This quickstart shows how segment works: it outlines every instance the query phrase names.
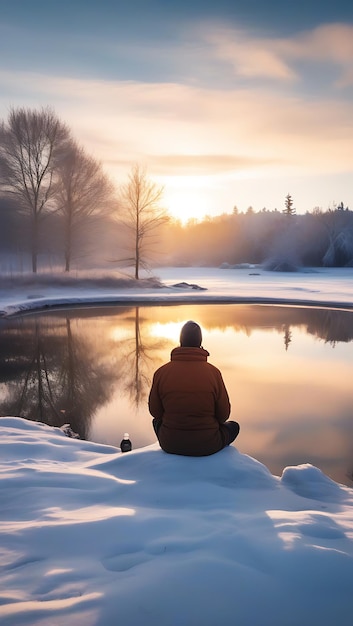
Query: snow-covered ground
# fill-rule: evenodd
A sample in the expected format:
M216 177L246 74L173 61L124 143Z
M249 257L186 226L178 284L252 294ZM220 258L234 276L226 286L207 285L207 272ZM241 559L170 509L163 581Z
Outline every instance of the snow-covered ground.
M87 287L87 283L77 279L77 283L68 285L54 283L50 286L37 284L5 289L0 285L0 316L47 307L100 303L124 303L133 301L138 303L159 302L173 303L186 302L244 302L279 303L312 305L319 304L352 308L353 300L353 268L326 269L320 268L291 273L271 272L256 268L240 269L188 268L159 268L154 271L164 285L162 288L125 288L98 287ZM202 290L192 289L192 284L203 288ZM174 285L185 282L185 287L175 287Z
M217 625L262 626L350 625L352 621L353 537L353 490L336 484L314 467L307 465L286 468L281 478L273 476L262 464L230 447L211 457L193 458L166 455L157 444L125 454L115 448L68 438L58 429L12 417L0 419L1 503L0 543L1 547L0 622L3 626L33 625L132 626L213 626Z
M231 447L207 458L178 457L163 453L156 444L124 454L114 447L68 438L61 430L14 417L2 417L0 423L0 622L2 626L40 625L45 626L156 626L229 626L312 626L351 625L353 613L353 490L336 483L310 464L286 468L281 477L273 476L263 464ZM312 273L280 274L249 270L211 270L184 268L157 271L167 286L160 290L111 293L106 290L47 288L40 291L16 290L1 293L1 311L7 313L73 301L77 302L173 299L260 300L353 306L353 270L320 270ZM207 292L169 286L182 281L206 287Z

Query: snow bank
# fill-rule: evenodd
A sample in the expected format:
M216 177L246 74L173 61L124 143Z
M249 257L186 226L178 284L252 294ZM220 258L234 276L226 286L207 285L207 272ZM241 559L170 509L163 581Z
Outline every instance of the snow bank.
M69 438L59 429L11 417L0 419L1 520L0 525L0 619L2 626L40 625L151 626L221 626L235 623L240 626L350 625L352 621L353 537L353 490L333 482L314 467L308 465L286 468L281 478L273 476L262 464L230 447L211 457L195 458L167 455L156 444L123 455L117 448Z
M100 304L121 304L132 303L142 305L157 303L171 304L188 303L228 303L295 304L305 306L325 306L353 309L353 268L323 268L315 269L305 268L305 271L290 274L283 272L255 271L242 269L198 268L191 267L177 268L168 267L155 269L162 286L157 282L132 281L131 287L112 287L106 279L99 287L96 279L88 286L89 281L55 282L51 285L40 280L38 285L22 284L16 287L15 282L10 290L8 280L5 286L0 286L0 317L40 309Z

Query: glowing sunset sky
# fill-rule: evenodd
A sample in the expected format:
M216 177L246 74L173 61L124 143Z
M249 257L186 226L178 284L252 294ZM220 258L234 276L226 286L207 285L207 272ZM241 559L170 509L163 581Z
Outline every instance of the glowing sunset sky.
M284 209L284 197L290 192L299 213L320 206L324 209L342 201L353 210L353 4L351 0L326 3L315 0L294 4L276 0L212 0L190 0L175 2L164 0L63 0L59 2L36 0L0 0L0 118L6 119L10 106L42 107L50 104L87 150L102 161L106 170L119 182L124 181L131 164L137 161L145 165L150 177L165 185L164 204L182 219L231 211L236 204L241 211L251 205L256 209Z

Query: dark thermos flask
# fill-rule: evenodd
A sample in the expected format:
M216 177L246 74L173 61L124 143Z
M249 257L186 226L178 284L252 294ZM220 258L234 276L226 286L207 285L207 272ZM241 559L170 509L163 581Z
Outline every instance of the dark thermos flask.
M129 437L129 433L124 433L123 439L122 440L120 444L121 451L122 453L125 452L131 451L132 447L132 445L131 441Z

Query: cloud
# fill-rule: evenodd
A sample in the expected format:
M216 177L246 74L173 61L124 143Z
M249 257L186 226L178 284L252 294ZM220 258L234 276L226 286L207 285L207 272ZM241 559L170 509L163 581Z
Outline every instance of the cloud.
M163 155L153 155L149 157L149 167L152 171L156 171L161 175L165 174L169 176L172 171L177 176L194 176L215 175L221 173L234 172L246 169L275 163L273 159L245 157L238 155L206 154L202 155L178 154L165 154Z
M284 54L293 59L300 59L314 61L318 63L322 66L328 63L336 66L341 74L335 84L341 87L353 85L353 25L343 24L334 24L322 25L310 31L298 35L298 36L280 44Z
M344 65L353 63L353 25L338 24L328 24L319 26L314 29L299 34L286 40L278 40L278 44L274 44L281 51L289 57L315 60L320 62L329 61Z
M161 175L184 174L188 171L190 176L201 173L215 174L254 170L262 171L333 172L353 170L353 128L351 103L330 97L321 100L311 99L299 93L295 96L262 88L223 89L172 83L147 83L127 81L103 81L76 79L29 73L0 72L0 93L7 93L11 104L23 106L23 102L53 106L59 115L72 129L74 135L95 156L105 163L114 175L121 176L132 162L141 161ZM3 94L0 98L0 110L6 117L6 104Z
M297 61L311 61L320 65L329 64L336 66L341 74L335 84L342 87L353 84L353 25L338 23L321 25L311 30L299 33L287 38L255 36L246 31L225 26L205 26L202 32L203 39L214 49L215 58L232 65L235 75L255 79L261 78L289 82L303 77L295 66Z
M253 38L243 31L226 27L220 27L209 30L205 35L207 42L213 46L217 57L231 65L236 75L252 79L261 78L280 80L291 81L297 78L296 73L281 56L273 45L273 41L269 39Z

